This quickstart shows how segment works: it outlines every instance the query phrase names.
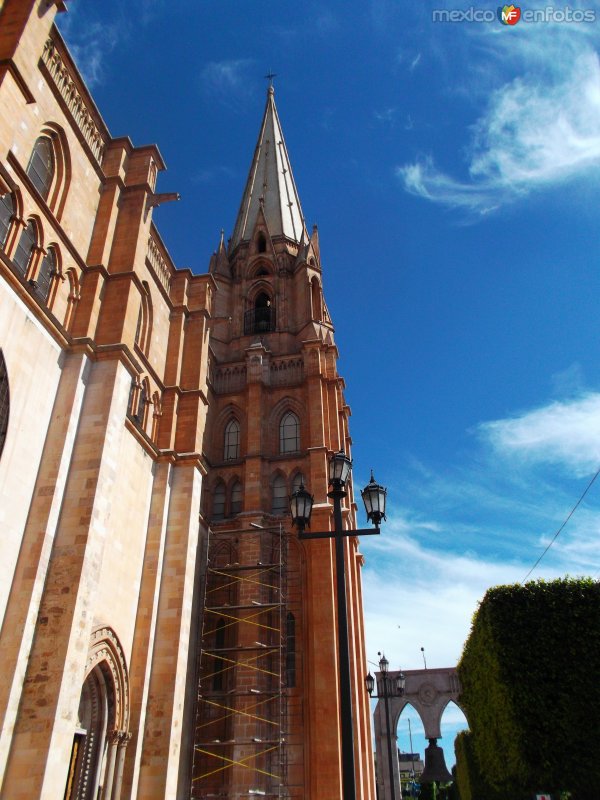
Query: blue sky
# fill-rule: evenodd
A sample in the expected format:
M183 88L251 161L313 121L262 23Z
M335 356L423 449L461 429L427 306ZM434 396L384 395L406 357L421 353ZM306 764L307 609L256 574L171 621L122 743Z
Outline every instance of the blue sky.
M367 482L370 466L389 492L389 519L382 536L363 540L366 627L369 659L384 647L392 667L421 668L423 646L429 666L451 666L457 662L478 601L489 586L523 580L600 466L600 244L597 209L600 198L600 27L597 23L433 23L433 9L468 9L466 4L382 0L337 2L145 0L76 1L58 21L113 135L129 135L135 144L157 142L168 166L158 190L181 192L182 200L157 209L153 217L177 265L205 272L222 227L231 234L263 111L267 71L274 70L277 103L307 223L319 225L326 297L333 318L352 416L356 489ZM600 574L600 479L531 577ZM443 731L448 763L452 763L452 737L460 721L449 711ZM599 1L570 5L600 14ZM402 716L400 746L409 749ZM545 9L548 3L533 3L522 9ZM414 735L415 749L423 750L423 739Z

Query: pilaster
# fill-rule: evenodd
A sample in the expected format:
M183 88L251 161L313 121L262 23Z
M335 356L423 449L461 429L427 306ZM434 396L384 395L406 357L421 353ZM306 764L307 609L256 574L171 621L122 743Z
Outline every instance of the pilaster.
M86 389L62 505L25 679L2 791L2 798L13 800L55 800L58 787L64 784L73 738L93 619L94 598L101 566L110 513L110 499L114 484L130 381L128 373L118 361L105 361L94 364Z

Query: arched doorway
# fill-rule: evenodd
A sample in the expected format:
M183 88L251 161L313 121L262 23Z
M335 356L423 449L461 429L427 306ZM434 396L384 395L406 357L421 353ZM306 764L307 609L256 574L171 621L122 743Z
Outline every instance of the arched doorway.
M94 630L86 668L86 676L82 687L64 796L64 800L120 800L120 783L126 746L131 736L127 731L129 708L128 676L123 652L115 633L109 628L104 627Z

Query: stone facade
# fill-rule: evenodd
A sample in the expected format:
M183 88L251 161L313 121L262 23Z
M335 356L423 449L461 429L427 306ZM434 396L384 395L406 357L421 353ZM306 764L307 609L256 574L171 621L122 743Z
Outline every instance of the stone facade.
M299 542L289 523L287 496L301 479L315 496L314 527L331 528L331 508L327 495L327 459L332 450L350 450L348 419L331 323L323 297L318 233L306 231L271 91L268 96L260 142L277 143L276 153L251 166L272 176L262 197L247 187L229 248L222 241L207 275L176 269L152 221L152 208L168 197L155 194L157 174L165 168L158 148L111 137L53 22L61 0L5 0L0 5L0 541L0 606L3 679L0 683L0 797L14 800L37 798L201 798L215 789L225 798L282 784L278 796L332 800L341 797L340 733L338 720L334 561L331 541ZM358 541L348 538L346 556L359 796L369 800L375 797L368 704L363 685L365 660ZM244 613L218 627L207 591L226 592L234 557L237 565L254 569L235 588L237 607L265 607L269 641L277 641L268 659L243 655L259 638ZM223 679L238 698L233 723L222 723L232 745L214 780L204 761L222 757L205 746L206 697L223 700ZM276 759L251 749L277 716ZM264 714L251 713L243 697L263 691L278 698ZM277 205L282 163L297 207ZM257 588L263 563L268 564L269 598ZM352 495L345 511L346 524L356 528ZM207 654L218 649L222 680Z

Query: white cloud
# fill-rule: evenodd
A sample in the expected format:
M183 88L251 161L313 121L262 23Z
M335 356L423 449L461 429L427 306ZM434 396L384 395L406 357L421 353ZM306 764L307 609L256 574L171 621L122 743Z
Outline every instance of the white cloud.
M428 158L399 167L396 172L408 192L447 206L485 213L532 191L577 178L600 176L600 62L589 38L574 25L568 33L556 33L556 40L549 39L547 34L533 34L510 42L511 64L518 64L522 73L491 93L485 111L470 130L467 151L468 179L459 180L436 168L432 159ZM488 50L498 58L507 56L508 39L494 30L494 35L488 34Z
M253 63L252 59L244 58L208 62L201 73L201 84L206 93L216 98L225 105L235 107L240 100L246 98L251 92L250 84L247 77L248 67Z
M85 23L78 17L70 15L62 28L77 66L87 85L91 88L103 82L105 78L105 71L106 59L119 43L122 37L127 35L123 28L117 23L94 22L89 20Z
M483 423L479 428L480 433L489 441L497 452L507 457L536 462L565 465L575 476L584 476L596 471L600 465L600 393L590 393L568 401L553 402L543 407L510 418Z
M413 72L416 67L417 67L421 60L422 54L419 52L412 60L409 67L409 72Z

